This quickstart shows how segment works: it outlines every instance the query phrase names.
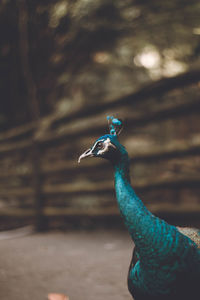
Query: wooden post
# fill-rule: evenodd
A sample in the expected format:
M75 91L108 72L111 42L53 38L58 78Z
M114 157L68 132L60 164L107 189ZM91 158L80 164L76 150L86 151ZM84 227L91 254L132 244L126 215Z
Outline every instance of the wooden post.
M36 216L35 223L35 227L36 231L43 231L47 229L46 219L45 218L43 213L44 201L43 194L42 190L43 180L40 167L41 157L40 145L37 141L33 141L32 147L31 149L32 169L32 183L34 191L35 207Z
M26 0L17 0L18 10L18 15L19 43L19 47L21 59L22 69L24 76L24 80L26 84L27 90L27 98L30 103L29 107L30 109L29 111L32 121L38 122L38 126L36 127L36 131L33 135L33 140L31 148L31 154L32 172L33 176L32 181L34 192L36 219L35 227L37 231L45 230L45 222L43 214L43 210L44 202L43 204L42 185L42 179L40 167L41 156L39 144L36 137L39 124L40 115L40 111L39 104L37 97L37 88L31 71L29 59L29 50L28 27L28 10Z

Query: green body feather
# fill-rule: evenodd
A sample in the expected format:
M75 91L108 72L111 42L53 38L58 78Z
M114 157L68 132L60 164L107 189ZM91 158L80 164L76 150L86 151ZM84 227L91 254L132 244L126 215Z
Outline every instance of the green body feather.
M104 158L108 160L113 164L114 170L116 195L119 208L125 224L134 242L135 246L128 276L128 287L135 300L200 300L199 288L200 282L200 249L198 249L198 241L200 245L200 238L197 231L191 229L187 230L173 226L153 215L145 206L136 194L131 186L129 172L129 158L126 150L119 142L117 138L117 132L121 131L122 122L116 122L116 119L111 118L110 130L111 134L105 135L96 140L93 146L82 154L79 158L79 163L82 158L91 156Z
M126 226L135 244L137 261L134 266L134 261L130 268L128 281L129 285L129 290L136 299L170 299L189 299L198 299L196 295L198 288L198 280L200 282L200 251L195 243L188 237L180 232L176 227L169 224L150 213L135 193L130 183L129 170L129 160L127 152L123 146L116 142L120 154L113 162L115 173L115 185L116 195L120 211Z

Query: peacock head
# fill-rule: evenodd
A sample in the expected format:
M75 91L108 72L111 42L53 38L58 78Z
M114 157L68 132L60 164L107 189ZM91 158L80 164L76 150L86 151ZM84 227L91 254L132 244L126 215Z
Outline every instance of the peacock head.
M121 144L119 142L117 137L121 131L123 126L122 121L116 118L108 116L107 118L108 122L109 128L110 133L102 136L95 141L91 148L88 149L79 157L78 162L80 163L81 159L89 157L98 157L107 159L111 161L113 161L119 156Z

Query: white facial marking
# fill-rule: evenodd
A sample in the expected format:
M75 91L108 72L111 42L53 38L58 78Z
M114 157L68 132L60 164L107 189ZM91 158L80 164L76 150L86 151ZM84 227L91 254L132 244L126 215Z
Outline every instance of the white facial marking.
M100 140L97 142L103 141L104 145L104 148L99 150L98 153L98 154L102 154L106 152L108 150L109 146L110 146L116 149L116 148L111 142L109 138L108 137L105 141L101 140ZM96 143L95 144L96 146Z
M104 140L98 140L98 142L97 140L91 150L92 152L94 150L97 144L97 143L102 142L104 142Z

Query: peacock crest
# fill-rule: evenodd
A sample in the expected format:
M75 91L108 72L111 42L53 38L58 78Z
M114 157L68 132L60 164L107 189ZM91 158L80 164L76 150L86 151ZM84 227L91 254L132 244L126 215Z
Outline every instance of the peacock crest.
M121 119L114 118L113 116L107 116L109 131L111 135L119 135L121 132L123 128L123 124Z

